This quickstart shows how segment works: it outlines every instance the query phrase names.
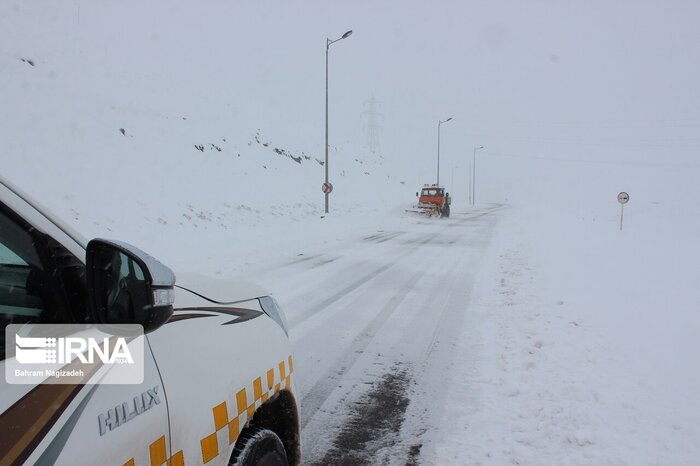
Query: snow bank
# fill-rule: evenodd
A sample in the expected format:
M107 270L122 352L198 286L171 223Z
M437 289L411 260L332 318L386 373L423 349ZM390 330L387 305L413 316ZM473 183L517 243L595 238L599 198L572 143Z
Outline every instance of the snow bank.
M425 460L439 464L616 464L694 464L699 456L700 373L697 369L700 358L700 316L696 304L700 299L700 250L696 244L700 229L698 211L669 203L632 201L626 206L624 230L619 230L619 207L612 200L607 210L579 209L523 208L513 212L503 221L488 254L469 312L479 314L480 329L465 328L456 366L461 367L452 382L448 405L455 407L432 438Z

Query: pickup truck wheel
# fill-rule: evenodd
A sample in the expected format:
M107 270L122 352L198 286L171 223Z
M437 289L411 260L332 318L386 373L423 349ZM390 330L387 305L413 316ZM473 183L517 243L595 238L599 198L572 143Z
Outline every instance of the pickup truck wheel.
M240 438L230 462L228 466L288 466L287 456L281 440L274 432L268 429L256 429Z
M448 205L446 206L445 206L442 212L442 217L449 218L450 216L450 206Z

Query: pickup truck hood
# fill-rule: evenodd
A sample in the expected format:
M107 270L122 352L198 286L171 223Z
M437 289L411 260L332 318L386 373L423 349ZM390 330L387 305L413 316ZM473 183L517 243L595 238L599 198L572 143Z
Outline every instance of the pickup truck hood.
M230 304L269 295L269 292L263 288L254 284L238 281L217 279L202 275L190 273L176 273L176 287L184 289L214 303L221 304Z

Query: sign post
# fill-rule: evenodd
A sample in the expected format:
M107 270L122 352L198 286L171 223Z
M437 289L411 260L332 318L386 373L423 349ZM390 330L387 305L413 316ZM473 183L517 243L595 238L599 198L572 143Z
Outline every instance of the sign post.
M623 228L623 225L624 205L629 201L629 197L628 193L624 192L620 192L617 196L617 200L621 205L620 228L621 232Z

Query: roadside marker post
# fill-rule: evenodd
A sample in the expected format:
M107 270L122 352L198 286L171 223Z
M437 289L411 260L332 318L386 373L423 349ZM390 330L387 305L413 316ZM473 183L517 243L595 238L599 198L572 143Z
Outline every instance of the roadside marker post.
M623 227L623 225L624 205L629 201L629 197L628 193L624 192L620 192L617 196L617 199L621 206L620 225L620 231L622 231Z

